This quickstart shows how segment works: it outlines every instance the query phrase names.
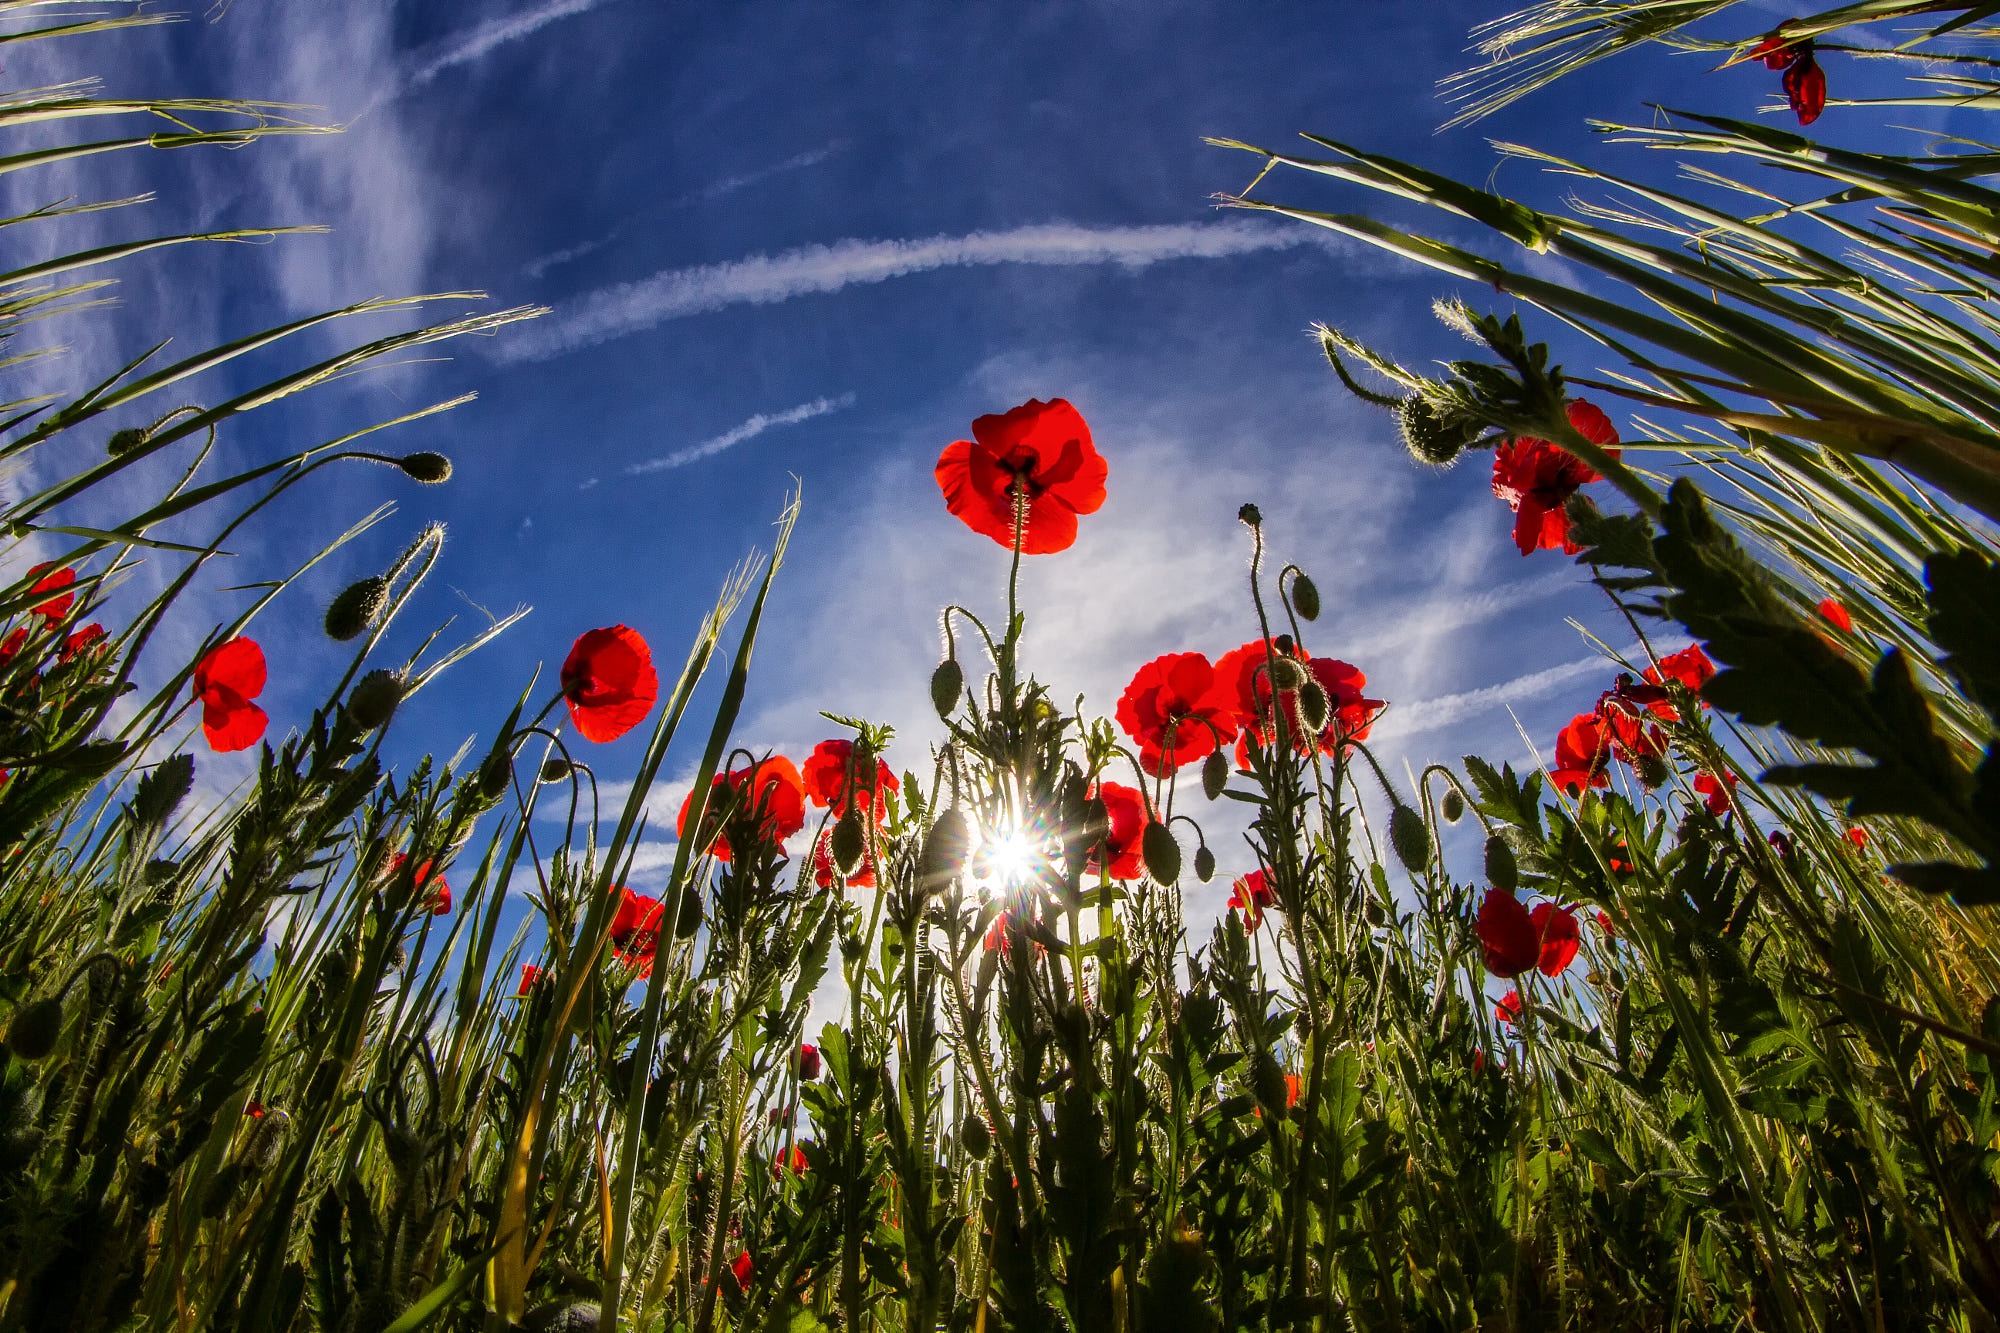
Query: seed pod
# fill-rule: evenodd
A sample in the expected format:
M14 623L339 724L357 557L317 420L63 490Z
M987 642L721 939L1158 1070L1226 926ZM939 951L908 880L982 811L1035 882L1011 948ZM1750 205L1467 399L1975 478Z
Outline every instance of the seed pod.
M1412 807L1398 803L1393 809L1390 822L1390 841L1399 859L1410 874L1422 874L1429 865L1431 857L1431 839L1429 830L1423 819Z
M967 1114L961 1130L961 1140L969 1156L976 1160L984 1160L989 1154L992 1144L991 1131L982 1117L976 1111Z
M399 466L406 475L423 484L441 484L449 480L453 470L451 461L445 456L436 452L424 451L408 455L399 460Z
M1182 857L1178 843L1165 825L1158 822L1149 822L1143 831L1141 848L1143 861L1150 877L1157 883L1164 886L1174 884L1180 876Z
M849 811L836 822L830 837L830 851L834 865L843 877L852 875L861 865L865 854L865 833L860 815L858 802L850 802Z
M1295 694L1299 715L1299 720L1309 735L1316 736L1326 728L1330 719L1330 702L1324 689L1316 679L1307 679Z
M1455 824L1465 815L1466 807L1463 797L1456 789L1449 789L1441 800L1441 812L1447 823Z
M1203 883L1211 882L1217 866L1214 854L1205 844L1198 848L1193 861L1193 866L1197 879Z
M1320 596L1313 581L1302 572L1295 576L1292 585L1292 604L1298 615L1308 622L1317 621L1321 608Z
M1518 870L1515 856L1511 847L1504 838L1497 834L1488 838L1485 850L1484 866L1486 877L1493 886L1511 893L1518 888Z
M1212 801L1219 798L1226 786L1229 775L1229 762L1224 752L1219 749L1210 753L1204 762L1201 774L1202 788L1206 797Z
M1248 526L1255 528L1261 525L1261 510L1253 503L1245 503L1239 508L1238 519Z
M379 668L364 675L350 694L348 705L349 716L363 731L372 731L388 725L404 695L404 682L399 672Z
M933 705L940 717L948 717L957 707L963 687L963 672L955 658L947 658L934 671L930 684L930 694Z
M352 584L338 594L329 606L324 619L325 632L334 640L344 642L357 637L377 621L387 606L389 587L388 581L380 575L371 575Z
M125 428L115 432L110 436L106 446L107 456L118 457L144 444L148 437L148 432L142 428Z
M9 1051L17 1058L31 1062L40 1061L53 1053L62 1030L64 1014L62 1000L58 997L46 997L17 1008L7 1029L6 1042Z
M567 779L574 769L574 765L567 759L556 757L545 761L538 774L538 782L544 784L556 783Z

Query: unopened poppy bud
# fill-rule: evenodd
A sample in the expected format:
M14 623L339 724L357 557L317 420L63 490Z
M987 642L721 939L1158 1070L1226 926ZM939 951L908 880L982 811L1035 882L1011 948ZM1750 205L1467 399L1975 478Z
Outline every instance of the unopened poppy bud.
M1324 689L1317 680L1308 679L1297 691L1296 696L1300 720L1309 734L1316 735L1326 727L1330 719L1330 702Z
M1423 393L1413 393L1404 399L1397 415L1407 449L1418 461L1436 467L1450 466L1466 448L1477 440L1481 431L1479 423L1461 415L1444 410L1441 405Z
M1212 880L1216 866L1214 853L1205 845L1198 847L1193 863L1193 867L1197 878L1202 884Z
M941 891L948 882L960 873L969 848L970 834L964 813L952 807L939 816L926 838L919 859L919 888L926 893Z
M496 800L507 791L513 773L511 753L504 743L496 748L481 765L477 780L479 793L490 800Z
M966 1116L961 1132L961 1140L969 1156L976 1160L984 1160L989 1154L992 1143L991 1131L982 1117L973 1111Z
M1211 801L1219 798L1226 786L1229 774L1229 766L1227 758L1223 751L1219 749L1211 752L1204 762L1201 777L1202 786L1205 796Z
M442 454L426 451L408 455L400 459L398 465L412 479L425 484L440 484L449 480L453 469L450 460Z
M930 694L933 705L940 717L948 717L958 704L963 686L963 672L954 658L948 658L935 669L930 684Z
M1518 887L1518 872L1516 860L1511 846L1498 834L1488 837L1485 850L1484 865L1486 877L1492 885L1511 893Z
M1671 770L1663 757L1652 754L1643 754L1638 756L1634 765L1634 770L1643 786L1648 790L1654 790L1665 784L1671 776Z
M544 762L539 772L538 781L544 784L556 783L567 779L574 769L574 765L567 759L556 757Z
M1302 572L1295 576L1292 585L1292 604L1298 615L1308 622L1317 621L1321 608L1320 596L1314 582Z
M1455 824L1464 816L1466 808L1464 798L1456 789L1446 791L1440 805L1441 813L1446 822Z
M529 1311L525 1317L522 1326L526 1333L596 1333L601 1325L601 1308L598 1304L581 1302L573 1303L553 1302Z
M17 1058L32 1062L47 1058L55 1049L63 1024L63 1004L59 997L47 997L17 1008L7 1029L6 1042L9 1051Z
M697 933L703 917L703 906L700 894L691 884L682 895L675 924L675 936L680 939L690 939Z
M290 1117L283 1109L273 1106L266 1106L263 1114L253 1120L244 1140L243 1162L250 1171L262 1173L275 1165L282 1151L284 1139L289 1129Z
M1245 503L1239 508L1238 519L1248 526L1255 528L1261 525L1261 510L1253 503Z
M107 455L116 458L144 444L147 438L147 431L141 428L126 428L114 432L107 442L106 449Z
M1366 900L1363 910L1364 916L1369 925L1378 928L1386 924L1386 914L1379 900L1372 897Z
M859 803L851 803L848 812L836 822L830 837L830 850L834 864L842 876L850 876L861 866L865 851L865 834L859 812Z
M1142 856L1148 875L1157 883L1163 886L1171 885L1179 879L1182 863L1182 856L1178 843L1165 825L1158 822L1150 822L1144 829L1141 846Z
M1422 817L1411 807L1399 803L1393 809L1390 821L1390 835L1392 846L1403 865L1412 874L1422 874L1428 866L1431 858L1431 842L1430 833Z
M389 587L388 580L378 575L372 575L347 586L329 605L324 621L325 632L336 641L346 642L358 636L375 623L387 606Z
M1283 691L1294 691L1306 682L1307 676L1305 668L1294 658L1281 653L1270 659L1268 666L1269 676L1276 689Z
M858 933L851 932L844 937L841 948L843 959L850 964L857 962L863 955L865 948L864 942Z
M364 731L372 731L387 725L392 718L403 697L404 683L399 673L391 670L379 669L366 673L350 694L348 706L349 717Z

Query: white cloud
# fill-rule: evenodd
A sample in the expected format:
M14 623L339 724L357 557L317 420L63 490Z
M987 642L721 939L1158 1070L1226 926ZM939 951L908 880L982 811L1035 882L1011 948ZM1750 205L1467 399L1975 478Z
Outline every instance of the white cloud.
M550 0L542 4L516 14L487 21L466 32L443 39L413 63L404 80L405 88L419 87L430 82L449 69L476 61L503 44L523 39L549 24L599 7L605 0Z
M1447 727L1493 709L1537 698L1581 677L1606 671L1606 660L1598 654L1518 676L1510 680L1482 688L1391 708L1374 732L1384 739Z
M814 166L845 150L848 145L847 140L836 140L824 146L798 154L783 161L747 172L725 177L695 191L680 202L713 201L777 175Z
M749 440L773 427L793 425L850 407L855 401L855 393L849 392L836 399L823 396L777 413L758 413L731 429L698 444L629 466L626 470L628 474L639 475L674 469L712 456Z
M1218 258L1306 245L1342 247L1343 243L1309 228L1235 222L1094 228L1058 223L991 232L901 240L844 240L740 260L662 271L644 279L597 289L495 350L504 361L543 359L653 327L662 322L743 304L769 304L943 268L1005 264L1078 265L1114 263L1134 269L1173 259Z

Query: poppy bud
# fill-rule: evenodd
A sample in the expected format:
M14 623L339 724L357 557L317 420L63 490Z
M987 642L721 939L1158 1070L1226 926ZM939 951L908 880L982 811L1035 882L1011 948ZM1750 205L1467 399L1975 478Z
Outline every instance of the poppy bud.
M1648 790L1654 790L1666 783L1671 776L1671 770L1663 757L1653 754L1640 754L1634 764L1634 770L1643 786Z
M1412 456L1422 463L1441 468L1452 464L1463 450L1479 438L1481 427L1478 422L1448 411L1423 393L1413 393L1404 399L1397 415L1406 445Z
M1386 914L1379 900L1372 897L1365 901L1363 909L1364 918L1372 927L1380 927L1386 924Z
M1316 679L1307 679L1296 693L1299 720L1309 734L1315 736L1325 729L1330 719L1330 702L1324 689Z
M863 940L858 933L851 932L843 938L841 947L843 959L850 964L857 962L862 957L865 947Z
M1178 843L1165 825L1157 822L1150 822L1144 829L1141 846L1143 858L1148 875L1159 885L1170 885L1177 881L1181 870L1182 858Z
M481 795L490 800L498 800L507 790L513 774L512 757L506 737L502 737L490 754L482 763L477 776L477 787Z
M538 782L544 784L556 783L567 779L576 767L569 760L558 757L545 761L538 772Z
M343 642L352 640L374 624L387 606L389 587L388 580L378 575L372 575L347 586L330 604L325 616L324 629L331 639Z
M110 436L106 446L107 456L118 457L144 444L147 438L147 431L142 428L125 428L115 432Z
M834 864L842 876L851 876L862 863L865 851L865 835L859 811L861 806L857 803L851 803L847 813L836 822L830 837L830 851Z
M1261 510L1253 503L1245 503L1239 508L1238 519L1248 526L1255 528L1261 526Z
M958 704L963 686L963 672L954 658L947 658L934 671L930 684L930 694L933 705L940 717L948 717Z
M811 1044L801 1044L798 1051L797 1064L799 1078L806 1082L816 1081L820 1075L822 1059L819 1049Z
M1302 572L1295 576L1292 585L1292 604L1298 615L1307 622L1316 621L1320 613L1321 605L1319 593L1313 581Z
M278 1160L290 1122L289 1114L277 1107L266 1107L263 1114L253 1120L245 1138L242 1159L247 1169L259 1173L269 1170Z
M63 1005L60 997L47 997L17 1008L6 1032L6 1045L14 1057L31 1062L40 1061L53 1053L63 1026Z
M1229 774L1228 759L1222 750L1218 749L1211 752L1204 762L1201 775L1202 788L1206 797L1212 801L1219 798L1225 788Z
M1193 864L1197 879L1204 884L1213 878L1216 866L1214 853L1205 844L1197 848Z
M1449 789L1441 800L1441 813L1446 822L1454 824L1464 816L1466 808L1462 795L1455 789Z
M412 479L425 484L441 484L449 480L453 470L450 460L442 454L426 451L408 455L399 460L398 466Z
M367 672L351 693L348 702L349 717L364 731L372 731L388 725L403 697L404 683L398 672L384 669Z
M1518 873L1516 859L1510 846L1502 836L1496 834L1488 838L1486 845L1484 863L1486 877L1491 884L1510 893L1514 892L1518 885Z
M527 1312L522 1326L526 1333L596 1333L601 1324L601 1307L596 1304L580 1302L574 1303L552 1302Z
M1412 807L1398 803L1393 809L1390 821L1390 840L1398 858L1412 875L1423 873L1429 865L1431 857L1431 840L1429 831L1423 819Z
M937 892L960 873L969 848L970 835L965 816L955 807L946 810L933 825L923 844L919 859L919 888L925 892Z
M681 900L675 926L676 937L680 939L691 939L698 931L702 918L702 901L700 895L691 884L685 891Z
M988 1156L992 1145L991 1131L982 1117L975 1111L966 1116L961 1132L961 1140L969 1156L976 1160L983 1160Z

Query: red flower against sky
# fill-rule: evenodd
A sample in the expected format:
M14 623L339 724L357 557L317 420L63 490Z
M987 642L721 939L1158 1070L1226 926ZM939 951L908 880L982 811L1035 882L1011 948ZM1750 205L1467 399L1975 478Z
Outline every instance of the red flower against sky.
M846 792L855 743L845 739L831 739L819 742L800 769L805 792L816 807L831 807L835 819L845 814L848 807ZM900 782L886 763L877 758L873 775L860 775L857 786L873 795L873 816L878 823L887 817L886 793L900 790Z
M648 895L636 894L620 885L615 891L619 896L619 903L614 912L609 934L614 950L622 962L637 969L640 977L649 976L663 918L663 907L659 900Z
M1141 667L1121 697L1115 714L1121 727L1140 747L1142 768L1159 776L1199 759L1236 736L1237 725L1229 698L1210 660L1200 653L1167 654Z
M1576 715L1559 735L1556 744L1555 765L1550 774L1552 784L1559 789L1578 796L1584 789L1608 786L1608 769L1612 738L1603 718L1597 712Z
M432 879L433 863L427 859L417 866L413 876L413 885L420 892L428 890L427 904L433 915L445 915L450 912L453 900L449 886L441 873ZM404 853L393 853L388 871L391 876L395 875L408 859Z
M1600 712L1604 733L1608 735L1612 752L1616 758L1630 765L1636 765L1641 759L1662 757L1666 749L1666 738L1660 728L1646 720L1645 715L1636 716L1615 706L1606 706Z
M712 827L723 805L734 806L728 813L729 826L737 829L752 828L760 839L779 844L803 828L806 796L803 781L796 766L783 755L774 755L753 766L714 776L704 827ZM712 849L718 860L731 861L734 853L728 836L717 834ZM691 791L682 806L677 822L677 836L687 837L686 823L694 800Z
M1492 482L1493 493L1518 514L1513 538L1524 557L1538 549L1559 549L1574 555L1582 548L1570 540L1570 523L1563 506L1581 486L1601 479L1591 467L1547 440L1522 435L1505 441L1496 451ZM1575 400L1566 407L1571 426L1587 439L1609 450L1619 442L1616 429L1601 410L1584 400Z
M1842 604L1834 599L1828 598L1817 603L1816 609L1820 616L1843 633L1853 633L1853 624L1850 614Z
M622 624L588 631L576 640L560 671L560 688L577 731L591 742L609 742L623 735L645 717L658 697L658 681L647 643L637 632Z
M194 699L202 705L202 728L208 744L216 752L238 751L256 744L269 724L266 712L250 701L263 691L267 677L266 661L257 642L241 637L226 641L209 650L194 667L192 682Z
M1270 668L1274 651L1260 638L1223 654L1214 667L1218 685L1243 733L1237 744L1238 765L1248 767L1248 741L1253 737L1265 747L1275 742ZM1346 742L1367 739L1373 722L1385 703L1364 697L1366 675L1347 662L1329 658L1302 658L1295 652L1286 655L1308 669L1326 694L1329 707L1328 721L1316 740L1321 751L1333 757ZM1286 715L1288 731L1299 729L1295 690L1281 690L1277 698ZM1294 739L1302 753L1311 749L1302 737Z
M1735 773L1725 773L1726 785L1707 772L1697 774L1693 784L1696 793L1702 797L1705 808L1713 815L1719 817L1728 813L1731 807L1731 790L1739 783Z
M534 964L522 964L520 981L517 990L517 997L524 997L528 995L539 980L543 969Z
M1014 546L1018 504L1022 505L1020 524L1021 551L1026 555L1065 551L1076 540L1078 515L1093 513L1103 504L1108 466L1094 448L1087 423L1066 399L1047 401L1032 400L1005 413L979 417L972 423L974 441L958 440L947 446L935 467L935 477L950 511L973 529L1011 550Z
M1781 30L1768 35L1751 53L1771 71L1782 71L1781 86L1801 126L1811 125L1823 111L1826 98L1825 75L1817 63L1814 40L1809 36L1788 41Z
M816 841L813 855L814 881L818 887L825 889L834 887L837 869L832 856L832 829L828 828L822 832ZM862 860L844 880L849 887L870 888L877 885L876 870L872 845L864 840Z
M1610 916L1604 910L1600 910L1595 913L1595 918L1602 932L1608 941L1616 939L1618 933Z
M94 622L85 625L67 635L60 650L60 661L67 664L106 640L107 634L101 625Z
M797 1063L799 1078L807 1082L816 1081L820 1075L822 1062L821 1051L813 1044L801 1044L798 1052Z
M1275 905L1275 895L1263 871L1259 869L1235 880L1232 889L1232 895L1227 905L1230 909L1243 911L1247 928L1253 932L1259 927L1264 910Z
M1559 976L1573 961L1580 947L1580 931L1576 922L1574 909L1545 902L1536 905L1530 914L1531 922L1539 943L1537 966L1544 975L1551 977Z
M1536 967L1550 977L1559 975L1574 959L1581 941L1573 910L1544 902L1530 910L1510 892L1496 887L1487 890L1475 920L1475 932L1481 944L1483 961L1488 971L1505 980Z
M1145 873L1142 848L1144 830L1148 821L1142 795L1137 789L1110 782L1100 784L1093 794L1103 801L1108 815L1109 829L1104 849L1109 855L1109 865L1106 871L1111 879L1125 881L1140 879ZM1100 870L1099 852L1093 848L1087 868L1093 875Z
M1645 670L1643 679L1655 686L1664 686L1668 681L1676 682L1691 692L1697 693L1718 671L1699 644L1695 644L1659 659L1658 664ZM1655 700L1648 705L1656 715L1668 720L1675 720L1679 714L1671 701ZM1708 707L1704 700L1702 707Z
M27 578L36 579L30 590L31 594L56 592L73 584L77 578L74 571L67 568L57 568L54 562L43 562L32 567L28 572ZM59 621L68 614L75 602L75 594L66 592L34 605L31 610L48 622Z
M1494 1012L1496 1020L1509 1025L1517 1024L1523 1005L1518 989L1510 989L1496 1005Z

